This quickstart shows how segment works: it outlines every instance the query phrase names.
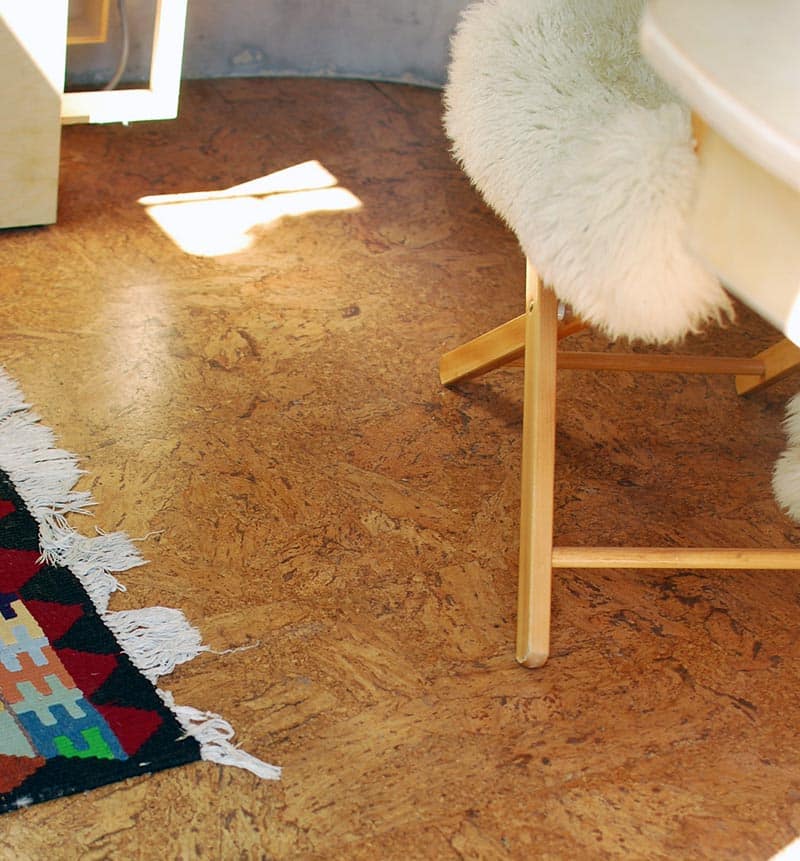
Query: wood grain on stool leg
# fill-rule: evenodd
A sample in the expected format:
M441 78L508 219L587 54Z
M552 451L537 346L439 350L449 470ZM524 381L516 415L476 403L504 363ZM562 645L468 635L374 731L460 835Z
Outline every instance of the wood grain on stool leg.
M522 314L442 355L440 362L440 380L445 385L450 385L466 379L477 377L497 368L505 366L520 367L524 365L526 315ZM557 336L559 341L590 328L580 318L574 317L558 325Z
M800 348L787 339L783 339L755 356L764 363L764 372L760 375L737 375L735 380L737 393L741 395L753 393L776 382L799 367L800 367Z
M462 380L481 375L508 363L524 354L525 346L525 315L523 314L475 338L444 354L440 361L440 379L445 386Z
M800 570L800 550L788 548L747 548L621 547L617 546L571 547L560 546L552 549L552 564L554 568L635 568L642 569L753 570Z
M550 607L551 596L555 435L557 323L557 299L551 290L545 289L537 272L528 261L526 280L526 335L522 464L521 513L517 637L517 661L529 667L538 667L545 663L549 654Z

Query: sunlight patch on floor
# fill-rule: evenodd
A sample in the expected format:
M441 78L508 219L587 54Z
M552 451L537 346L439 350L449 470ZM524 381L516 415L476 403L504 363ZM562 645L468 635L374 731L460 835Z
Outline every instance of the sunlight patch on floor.
M270 226L287 217L298 217L313 213L351 211L361 208L361 202L354 194L338 185L338 180L317 161L311 160L223 190L141 197L138 202L146 208L148 214L172 241L187 254L202 257L214 257L237 253L252 246L254 229Z
M778 853L772 857L771 861L798 861L800 858L800 838L797 838Z

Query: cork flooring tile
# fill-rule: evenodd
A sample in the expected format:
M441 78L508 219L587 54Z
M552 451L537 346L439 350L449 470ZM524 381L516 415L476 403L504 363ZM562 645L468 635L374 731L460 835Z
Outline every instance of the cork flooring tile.
M362 82L263 80L188 83L176 122L64 128L59 224L0 234L2 361L64 446L80 455L98 505L94 518L76 524L144 536L149 565L130 574L116 608L157 603L182 607L216 651L180 669L169 683L178 701L225 713L244 748L285 768L280 784L202 763L2 817L0 857L34 861L44 858L208 859L767 859L800 832L798 577L784 572L560 571L554 581L553 656L542 670L526 671L513 661L521 413L519 372L507 369L446 391L437 382L438 355L521 311L523 262L513 237L483 206L446 152L439 92ZM739 400L729 379L561 372L555 530L561 543L798 545L800 530L778 511L768 486L771 466L782 448L781 415L798 379ZM742 308L737 325L688 340L688 351L749 354L770 344L776 333ZM581 335L577 347L619 349L592 335Z

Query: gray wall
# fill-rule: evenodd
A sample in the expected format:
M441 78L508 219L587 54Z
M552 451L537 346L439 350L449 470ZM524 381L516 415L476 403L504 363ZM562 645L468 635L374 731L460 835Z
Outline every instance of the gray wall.
M447 60L449 36L467 0L226 0L189 0L183 74L186 79L235 76L298 75L352 77L401 81L439 87L443 81ZM72 87L107 82L116 66L119 48L116 3L112 0L111 42L98 46L72 46L68 53L67 81ZM125 79L131 82L148 79L154 0L127 0L131 33L131 51Z

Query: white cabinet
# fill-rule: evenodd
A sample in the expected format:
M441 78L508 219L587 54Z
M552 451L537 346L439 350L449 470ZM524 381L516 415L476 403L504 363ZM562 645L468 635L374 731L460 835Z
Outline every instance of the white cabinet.
M151 70L148 87L107 91L63 93L69 19L71 43L103 41L108 24L108 0L45 0L0 0L0 228L50 224L56 221L61 124L87 122L127 122L177 117L187 0L156 0Z
M67 0L0 0L0 227L28 226L53 223L56 219L61 125L60 120L64 73L67 26Z

